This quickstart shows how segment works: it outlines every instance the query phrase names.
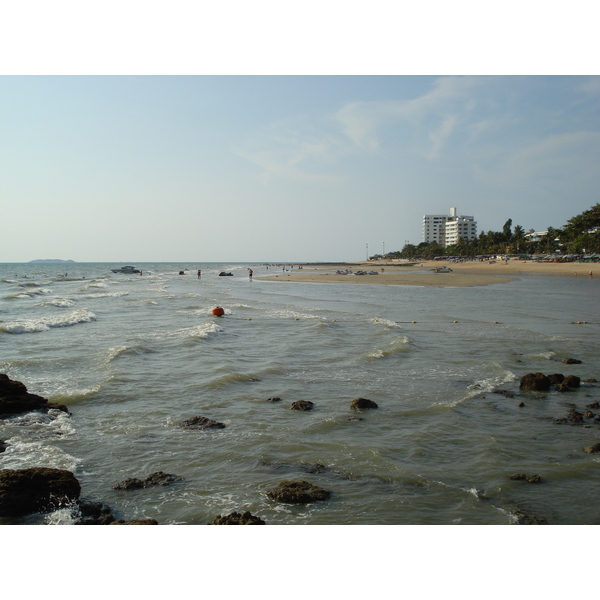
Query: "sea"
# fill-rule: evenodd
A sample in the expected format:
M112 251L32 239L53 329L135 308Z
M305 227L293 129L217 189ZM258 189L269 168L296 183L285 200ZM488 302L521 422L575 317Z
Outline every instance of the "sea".
M8 446L0 455L0 470L44 466L71 470L79 480L84 498L106 504L118 520L154 519L163 525L208 525L219 515L249 511L271 525L433 525L600 524L600 455L583 451L600 440L600 409L590 408L600 399L600 283L599 279L528 275L511 282L475 287L429 287L272 282L260 279L299 266L246 263L136 263L142 274L113 273L116 263L0 263L0 372L25 384L30 392L67 406L70 412L28 413L0 420L0 438ZM265 493L283 481L307 481L331 492L330 499L302 505L275 503ZM569 392L519 393L520 378L530 371L580 376L582 386ZM0 520L4 524L72 524L78 519L77 506L65 506L54 512ZM113 488L127 478L143 479L159 470L182 478L173 484L126 491ZM225 424L222 429L188 430L178 425L197 415ZM355 398L371 399L379 407L358 412L350 407ZM303 400L314 403L311 411L291 410L292 403ZM573 409L584 415L581 423L566 419ZM217 305L225 310L220 318L211 313ZM564 358L577 358L580 364L563 364Z

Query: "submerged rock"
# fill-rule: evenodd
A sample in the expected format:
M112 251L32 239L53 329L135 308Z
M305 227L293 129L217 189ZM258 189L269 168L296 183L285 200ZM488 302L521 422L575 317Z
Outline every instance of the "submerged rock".
M306 481L283 481L276 487L266 492L267 497L278 502L294 504L304 504L313 502L326 500L331 496L331 492L318 487Z
M567 364L581 364L582 362L583 361L573 358L565 358L561 359L561 362Z
M499 390L494 390L493 393L501 395L503 395L508 398L513 398L515 397L515 393L508 390L502 389L497 389Z
M375 409L379 407L374 401L364 398L358 398L351 402L351 408L354 410Z
M281 398L279 397L271 397L266 400L268 402L280 402L281 400Z
M525 375L521 378L519 389L534 391L547 391L550 389L551 383L550 379L543 374L539 372L535 373L529 373Z
M136 478L129 478L113 486L113 489L120 490L129 490L146 488L155 485L165 486L178 481L183 481L182 477L175 475L166 473L159 471L148 476L144 481Z
M213 429L217 429L226 428L225 424L201 416L197 416L186 420L182 422L178 425L180 428L198 430Z
M266 525L265 521L256 516L252 515L248 510L242 514L235 512L225 516L218 515L214 520L212 524L215 525Z
M600 443L596 443L596 444L584 448L584 452L590 454L595 453L599 453L600 451Z
M523 525L547 525L548 523L546 517L539 517L535 515L527 513L517 508L512 514L516 517L518 524Z
M70 503L78 499L81 491L81 487L77 479L70 471L59 469L38 467L24 469L0 471L0 516L20 516L37 512L48 512Z
M519 474L514 474L509 477L509 479L514 480L521 480L526 481L530 483L537 483L541 482L541 476L538 474L531 474L531 475L524 473L517 473Z
M291 409L293 410L308 411L313 409L314 405L314 403L310 401L301 400L293 403L292 402Z
M28 392L26 386L21 382L12 380L5 374L0 374L0 417L5 417L35 410L40 410L47 411L50 409L57 409L68 413L68 409L64 405L47 402L49 401L42 397Z

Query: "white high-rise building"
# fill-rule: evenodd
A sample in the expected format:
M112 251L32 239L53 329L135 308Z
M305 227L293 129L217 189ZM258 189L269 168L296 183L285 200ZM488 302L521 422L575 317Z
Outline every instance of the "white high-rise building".
M459 238L470 240L477 237L477 224L473 216L459 215L456 214L456 208L450 208L450 215L424 215L423 220L423 241L429 243L435 242L445 247L451 246L457 243Z

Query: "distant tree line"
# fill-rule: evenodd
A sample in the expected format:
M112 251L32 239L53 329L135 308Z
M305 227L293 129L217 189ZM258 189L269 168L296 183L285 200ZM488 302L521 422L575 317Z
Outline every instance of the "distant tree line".
M526 237L526 232L521 225L512 226L512 218L506 221L501 231L482 231L477 238L470 240L460 238L456 244L446 248L435 242L423 242L417 245L406 243L402 250L388 253L384 256L379 254L369 257L373 260L385 258L422 259L428 259L440 256L453 256L474 257L480 255L508 254L539 255L557 254L562 255L600 254L600 202L588 210L568 220L564 227L556 229L549 226L546 234L536 241Z

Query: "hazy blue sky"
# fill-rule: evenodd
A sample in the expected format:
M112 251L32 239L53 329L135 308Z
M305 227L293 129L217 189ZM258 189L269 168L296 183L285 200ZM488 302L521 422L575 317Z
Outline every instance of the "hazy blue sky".
M1 76L0 81L0 212L2 220L0 263L43 258L123 262L164 261L277 261L356 260L377 252L401 249L405 242L420 243L423 214L447 213L451 207L478 220L478 230L500 230L508 217L528 230L559 226L600 200L600 76Z

